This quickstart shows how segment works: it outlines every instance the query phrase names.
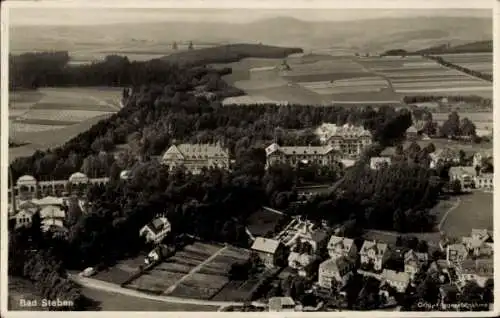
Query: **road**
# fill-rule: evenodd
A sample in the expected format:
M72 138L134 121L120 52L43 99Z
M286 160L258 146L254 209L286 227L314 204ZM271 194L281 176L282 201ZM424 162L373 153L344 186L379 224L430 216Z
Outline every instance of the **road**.
M441 231L441 228L449 214L450 213L454 210L459 206L461 202L460 198L457 198L455 202L453 204L445 213L440 221L440 222L438 225L438 230Z

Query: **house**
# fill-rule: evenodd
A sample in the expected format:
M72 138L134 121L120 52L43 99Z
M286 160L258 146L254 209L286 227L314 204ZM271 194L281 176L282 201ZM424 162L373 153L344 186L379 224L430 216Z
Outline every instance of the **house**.
M475 188L489 191L493 191L494 185L494 174L492 173L479 173L475 178Z
M34 213L37 213L28 209L24 209L15 214L14 219L15 217L15 228L27 227L31 226Z
M65 201L63 198L51 196L47 196L40 199L36 199L32 200L33 203L41 207L50 206L63 206Z
M329 166L335 164L340 158L339 152L335 150L332 146L324 145L326 146L280 146L275 143L273 143L265 149L267 158L266 163L266 168L275 164L286 164L294 166L300 163L305 164L312 163L325 166Z
M356 259L357 253L357 248L355 244L353 239L336 236L332 235L327 245L328 253L331 258L347 257L352 259Z
M261 237L257 237L251 246L251 250L255 251L266 267L272 268L272 267L276 266L276 262L278 254L282 251L279 251L284 248L281 242L273 239Z
M492 237L489 232L485 229L472 229L471 236L467 237L462 237L462 242L466 247L470 254L476 257L484 257L484 256L488 257L493 255L493 242Z
M449 264L456 264L466 259L468 255L467 247L463 244L457 243L455 244L451 244L447 246L446 251L446 260L447 260Z
M408 250L404 255L404 270L410 277L412 280L415 276L417 272L418 273L422 267L423 266L428 263L428 254L426 253L422 253L416 252L412 250Z
M268 308L269 306L269 312L294 312L295 310L296 305L294 300L290 297L273 297L269 299Z
M450 181L459 180L461 185L462 189L463 190L470 190L474 188L475 183L476 171L474 167L470 166L458 166L454 167L449 168L449 175Z
M383 266L389 257L389 253L387 244L382 243L378 243L374 241L365 241L362 246L359 253L361 258L361 267L368 267L368 269L376 271L382 271Z
M391 158L389 157L372 157L370 160L370 169L375 170L377 170L383 167L389 167L391 164Z
M296 230L295 234L285 244L293 250L300 244L305 245L310 245L311 249L310 254L317 254L322 247L326 246L328 236L326 232L320 229L315 229L313 223L308 221L299 221L293 230Z
M372 134L368 130L361 126L357 126L350 124L345 124L342 126L337 126L336 124L324 123L315 129L315 133L323 144L328 144L341 153L343 157L357 158L366 147L372 143Z
M172 170L179 166L183 166L192 173L196 174L200 173L203 168L214 168L229 169L230 165L229 159L229 149L222 147L220 143L215 144L185 144L173 145L167 149L161 158L161 163L168 166L170 170Z
M386 284L396 289L396 291L400 293L404 293L408 287L410 282L410 276L408 273L404 272L397 272L393 270L384 269L381 276L382 278L382 284Z
M406 131L406 138L410 140L416 140L418 137L418 131L416 127L414 126L410 126Z
M321 263L319 267L318 278L318 283L320 287L330 289L332 288L332 282L335 281L339 284L340 287L344 287L347 283L349 277L353 274L352 271L355 265L353 261L345 257L340 257L333 259L329 259Z
M171 231L171 225L167 218L163 217L158 217L154 219L154 220L142 227L139 233L140 236L145 238L147 242L153 242L157 244L161 242Z
M493 159L493 152L491 151L480 151L482 152L478 152L474 153L473 158L473 164L474 168L476 166L482 167L483 160L489 159Z
M55 219L64 220L66 216L66 213L61 207L57 206L50 205L43 207L40 211L40 217L42 220L47 219Z
M494 263L492 258L488 259L476 259L478 260L467 259L462 261L457 264L456 269L459 279L462 285L469 281L475 281L479 286L483 287L486 285L487 281L493 279Z

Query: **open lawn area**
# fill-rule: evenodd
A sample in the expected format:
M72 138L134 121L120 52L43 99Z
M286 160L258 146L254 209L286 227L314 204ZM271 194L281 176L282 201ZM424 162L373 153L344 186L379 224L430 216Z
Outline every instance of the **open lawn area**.
M144 265L144 260L145 254L138 256L134 258L123 260L118 263L112 267L102 271L99 271L93 278L104 281L120 285L131 277L135 273L139 270L139 266Z
M466 235L470 235L471 229L484 229L493 230L493 194L479 191L472 192L474 193L461 195L460 198L460 203L457 208L450 212L442 224L442 230L449 234L448 235L457 237Z

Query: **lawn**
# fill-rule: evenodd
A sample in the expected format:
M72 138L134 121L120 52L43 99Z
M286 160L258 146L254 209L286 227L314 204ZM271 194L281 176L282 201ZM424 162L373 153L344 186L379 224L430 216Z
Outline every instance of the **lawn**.
M452 236L464 236L470 234L471 229L484 229L493 230L493 194L479 191L476 191L470 194L466 194L460 197L461 202L459 206L449 213L442 225L442 230Z
M260 209L250 215L246 221L248 230L255 236L265 236L269 232L273 231L280 221L285 217L284 215L268 211L264 209Z

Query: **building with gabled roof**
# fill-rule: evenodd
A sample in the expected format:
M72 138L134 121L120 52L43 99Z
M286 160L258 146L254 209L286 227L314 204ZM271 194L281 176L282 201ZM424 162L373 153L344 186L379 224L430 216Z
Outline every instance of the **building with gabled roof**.
M315 129L315 133L323 144L331 145L334 149L339 151L344 156L355 158L359 157L363 149L372 143L372 135L370 131L361 126L357 126L350 124L345 124L341 126L337 126L336 124L324 123Z
M404 272L398 272L393 270L385 269L384 269L381 276L382 280L381 284L387 284L392 287L396 289L398 293L404 293L408 287L410 282L411 277L408 273Z
M456 244L451 244L446 247L446 260L447 260L449 264L456 264L464 260L468 257L468 251L465 245L460 243L454 243Z
M295 310L296 305L294 300L290 297L273 297L269 299L268 306L269 312L294 312Z
M281 163L284 164L292 165L313 163L321 165L332 165L340 159L339 151L335 151L333 147L329 146L279 146L277 143L273 143L265 149L267 158L266 163L266 167Z
M273 268L276 264L277 256L281 251L279 250L284 248L280 241L268 238L261 237L257 237L251 246L251 250L255 251L266 267Z
M371 241L367 240L363 244L359 252L361 259L361 267L368 267L376 271L382 271L383 266L390 256L389 250L388 249L388 245L384 243L379 243L375 241Z
M410 249L410 250L405 253L404 256L404 270L410 277L412 280L415 276L417 272L418 273L422 267L428 263L428 254L426 253L420 253Z
M220 143L212 144L184 144L173 145L167 149L161 158L161 163L168 166L170 170L172 170L180 166L184 167L192 173L200 173L203 168L211 168L230 169L230 162L229 149L222 147Z
M332 258L347 257L352 259L356 259L357 253L357 248L355 244L353 239L332 235L327 245L328 254Z
M384 167L388 167L391 165L392 161L390 157L373 157L371 158L370 159L370 169L375 170L376 170L380 169Z
M318 278L318 283L320 287L324 288L331 289L333 281L336 281L341 288L346 285L349 278L353 273L353 270L355 265L354 261L348 258L344 257L338 257L340 258L329 259L321 263L319 267Z
M145 238L147 242L152 242L157 244L161 242L171 231L171 225L166 217L157 217L149 223L142 227L139 233L140 236Z

